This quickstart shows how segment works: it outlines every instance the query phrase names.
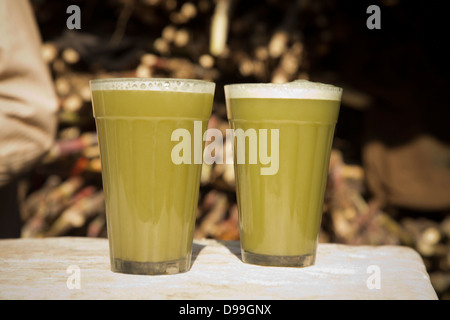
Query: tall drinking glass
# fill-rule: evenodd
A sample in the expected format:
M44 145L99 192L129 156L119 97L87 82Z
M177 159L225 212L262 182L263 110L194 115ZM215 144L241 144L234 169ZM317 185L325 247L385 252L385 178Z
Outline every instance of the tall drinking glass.
M201 163L174 163L171 155L175 144L172 135L175 130L182 129L194 136L194 122L201 123L204 132L211 113L215 83L199 80L119 78L121 79L103 79L91 81L92 100L101 154L103 185L105 196L108 235L110 249L111 269L116 272L136 274L169 274L189 271L190 264L201 169Z
M239 217L242 258L244 262L261 265L302 267L314 264L322 215L323 201L334 131L339 112L342 89L335 86L304 81L298 81L285 84L236 84L225 86L225 91L228 117L234 137L234 160Z

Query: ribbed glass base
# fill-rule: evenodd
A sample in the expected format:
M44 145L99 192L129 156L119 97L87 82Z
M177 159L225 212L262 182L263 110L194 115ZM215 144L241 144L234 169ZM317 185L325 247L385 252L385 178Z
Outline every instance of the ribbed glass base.
M128 261L120 259L112 259L111 264L111 268L113 272L123 273L127 274L150 275L165 275L181 273L186 272L190 269L190 259L183 258L183 259L169 261L163 262L144 262Z
M287 267L305 267L314 265L315 261L315 253L311 254L295 256L280 256L257 254L242 249L241 254L243 262L251 264L266 266Z

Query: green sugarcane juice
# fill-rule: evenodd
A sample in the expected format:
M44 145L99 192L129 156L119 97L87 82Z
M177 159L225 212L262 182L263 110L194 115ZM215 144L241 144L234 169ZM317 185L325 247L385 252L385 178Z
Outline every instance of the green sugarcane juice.
M314 264L316 249L321 222L323 201L326 184L330 153L340 105L341 90L335 87L309 83L302 84L230 85L226 90L228 116L232 129L253 130L259 131L266 129L269 133L278 130L278 145L268 146L269 152L278 152L279 163L277 173L263 175L261 169L266 166L261 163L251 164L247 162L239 164L236 160L238 150L235 143L235 168L242 254L244 262L264 265L283 266L305 266ZM244 149L248 160L248 146Z
M108 234L112 269L119 272L146 274L174 273L186 271L190 266L190 260L201 169L201 164L174 164L171 158L171 152L175 142L171 141L172 132L177 129L184 128L194 135L194 121L202 121L205 129L211 113L213 97L214 84L200 81L166 80L128 80L111 81L99 80L91 84L94 111L101 153L103 184L105 195Z

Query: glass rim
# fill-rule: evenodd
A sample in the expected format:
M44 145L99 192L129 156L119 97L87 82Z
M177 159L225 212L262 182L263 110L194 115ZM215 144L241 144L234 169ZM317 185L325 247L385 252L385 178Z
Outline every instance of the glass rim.
M340 101L342 97L343 88L334 85L304 80L297 80L292 82L280 83L243 83L229 84L224 86L225 95L229 98L269 98L300 99L334 100Z
M115 78L103 78L93 79L89 81L91 90L93 91L102 90L137 90L160 91L181 92L204 93L214 93L215 86L215 82L207 80L197 79L171 78L150 78L128 77L119 77Z

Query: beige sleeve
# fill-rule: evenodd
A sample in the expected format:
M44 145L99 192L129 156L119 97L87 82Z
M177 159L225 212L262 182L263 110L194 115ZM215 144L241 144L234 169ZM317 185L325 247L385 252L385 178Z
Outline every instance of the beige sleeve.
M38 161L53 144L57 123L57 101L49 71L41 56L41 40L37 25L30 5L28 0L0 0L0 7L0 186L6 184L17 175L27 170Z

